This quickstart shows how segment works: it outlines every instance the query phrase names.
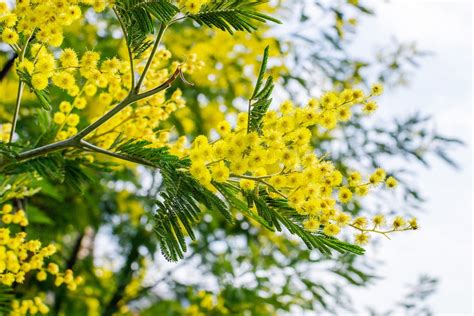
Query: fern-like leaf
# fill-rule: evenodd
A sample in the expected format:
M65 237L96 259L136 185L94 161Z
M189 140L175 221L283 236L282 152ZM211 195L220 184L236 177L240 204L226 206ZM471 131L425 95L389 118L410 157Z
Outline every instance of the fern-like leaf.
M260 22L264 23L270 21L277 23L281 23L280 21L270 16L258 12L255 8L258 5L269 1L234 0L213 0L204 5L198 14L188 14L188 17L192 19L201 25L205 25L209 27L214 27L232 34L236 31L241 31L252 32L256 30L257 26L256 22Z
M162 201L157 201L158 208L155 215L155 231L159 240L162 253L168 261L175 261L182 259L186 250L185 233L194 241L195 237L191 226L196 223L201 212L200 204L204 205L208 209L213 210L217 210L225 217L227 221L232 222L233 218L226 204L212 192L205 188L199 183L188 173L182 170L177 169L175 165L165 163L161 168L161 173L167 190L161 194Z
M148 37L149 35L154 33L155 28L154 23L155 18L159 23L167 23L179 12L178 8L172 4L169 0L118 0L115 5L115 9L125 28L125 35L128 45L136 57L139 57L145 50L151 46L153 42Z
M271 96L274 88L273 79L271 75L266 79L265 84L263 84L268 60L269 52L269 47L267 46L264 51L264 53L261 66L254 91L249 101L249 110L248 131L251 132L256 131L261 133L261 127L263 118L267 111L272 101Z

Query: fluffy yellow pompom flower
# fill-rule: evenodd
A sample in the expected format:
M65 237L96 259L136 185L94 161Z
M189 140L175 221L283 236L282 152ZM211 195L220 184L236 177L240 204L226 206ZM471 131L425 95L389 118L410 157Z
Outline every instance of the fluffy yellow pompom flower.
M359 234L356 234L355 237L355 243L361 245L366 245L368 243L369 239L369 235L367 233L363 232Z
M72 107L71 103L66 101L62 101L59 106L60 111L64 113L67 113L71 111Z
M392 223L392 225L393 229L397 230L402 228L402 227L406 225L406 221L400 216L396 216Z
M184 11L193 14L195 14L199 12L201 8L208 0L177 0L178 5L182 7L183 7Z
M304 229L310 232L314 232L318 230L320 226L320 222L317 219L313 218L309 218L303 222Z
M365 103L363 107L363 112L367 114L371 114L377 110L378 106L376 102L374 101L370 101L366 103Z
M67 68L78 67L79 63L77 55L73 49L67 48L61 53L59 59L61 63L62 67Z
M375 226L375 227L379 227L385 224L386 220L385 221L385 216L381 214L377 215L372 218L372 221Z
M241 188L247 191L250 191L254 189L255 187L255 181L246 179L241 179L239 184Z
M17 43L19 39L19 35L15 31L10 28L5 28L2 33L2 41L6 43L6 44L13 45Z
M211 171L212 173L212 178L217 182L221 183L227 181L229 177L229 170L225 165L222 161L212 167Z
M372 85L371 90L372 95L377 96L378 96L382 94L384 90L382 84L378 83Z
M38 90L42 90L46 88L48 85L48 78L46 75L39 73L38 74L34 74L31 79L31 83L34 88Z
M79 115L75 114L71 114L66 118L67 125L72 127L77 126L78 122L79 124L80 119Z
M342 203L348 203L352 198L352 193L348 188L344 187L339 190L339 198Z
M55 114L54 112L53 120L55 123L59 125L64 123L66 118L65 114L61 112L56 112Z
M71 88L71 87L75 86L75 80L74 76L67 72L66 71L62 71L53 76L52 80L55 85L61 88L66 90Z
M333 236L337 235L340 231L340 227L335 224L330 223L325 226L323 231L324 233L325 234L329 236Z
M397 180L393 177L391 176L389 177L388 177L385 183L386 184L388 188L395 188L398 184Z

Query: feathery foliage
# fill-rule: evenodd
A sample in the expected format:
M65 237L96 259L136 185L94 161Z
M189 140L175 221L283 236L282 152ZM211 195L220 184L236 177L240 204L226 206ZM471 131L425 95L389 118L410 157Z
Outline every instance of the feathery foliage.
M1 285L0 288L0 315L4 315L4 314L8 315L11 311L11 303L14 298L13 292L11 288Z
M183 254L187 249L184 237L186 233L193 241L195 237L191 226L198 221L201 210L201 204L209 210L216 210L220 212L229 223L233 221L231 213L225 203L210 191L198 183L192 176L187 173L175 168L171 165L162 167L161 171L166 188L165 192L161 193L162 201L156 201L158 208L155 214L155 226L154 228L160 243L161 250L166 259L170 261L176 261L183 258Z
M249 111L248 130L249 132L256 131L260 132L262 120L270 105L272 101L271 96L274 86L273 81L273 77L269 76L266 80L264 85L263 83L268 61L269 51L268 45L265 49L261 66L254 91L249 101Z
M280 23L280 21L270 16L260 13L255 10L255 7L269 1L233 0L213 0L215 1L210 1L202 7L199 13L195 14L188 14L188 17L192 19L201 25L205 25L212 28L212 26L232 34L236 31L243 31L252 32L256 30L257 26L255 22L264 22L271 21L276 23Z
M138 57L149 47L152 45L153 41L148 39L148 35L153 34L155 29L154 22L155 18L159 23L168 23L179 11L177 7L167 0L120 0L115 4L115 8L124 26L125 37L132 52Z

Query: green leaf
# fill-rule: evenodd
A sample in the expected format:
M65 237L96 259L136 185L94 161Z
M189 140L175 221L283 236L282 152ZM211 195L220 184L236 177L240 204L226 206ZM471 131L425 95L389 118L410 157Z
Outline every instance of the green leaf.
M40 224L50 225L54 225L54 221L40 209L30 204L27 204L26 209L26 213L28 214L28 218L31 223Z
M207 3L202 7L199 13L195 14L188 14L187 16L201 25L205 25L209 27L214 27L232 34L236 31L254 32L257 28L256 22L260 22L264 23L270 21L277 23L281 23L279 20L264 14L258 12L255 8L257 5L268 2L268 1L235 0L234 0L214 0Z
M299 236L309 249L318 249L322 254L331 255L333 249L334 250L343 253L352 253L360 255L364 253L364 249L358 246L325 235L321 232L312 233L305 230L302 226L302 221L303 217L298 214L295 210L288 205L288 201L283 199L274 199L268 196L267 192L264 190L260 190L258 196L253 192L248 192L247 196L254 202L262 217L269 218L277 230L281 231L283 226L292 234Z
M19 162L14 161L6 165L2 171L6 174L10 175L15 174L19 174L31 172L36 172L40 175L48 179L52 179L59 182L63 181L65 176L64 163L64 159L61 154L57 153L42 157L38 157L31 159L25 161Z
M4 285L0 285L0 315L8 315L11 313L12 307L11 309L12 301L15 299L13 289Z
M269 53L269 47L267 46L264 51L261 67L259 73L254 91L249 101L249 111L248 132L256 131L261 133L262 120L268 109L272 101L271 94L274 88L273 79L270 75L263 85L268 59Z
M175 261L182 259L187 248L184 236L186 232L192 240L196 239L191 226L198 221L201 210L200 204L204 205L207 209L219 211L229 223L233 221L232 215L228 209L227 205L212 192L205 188L199 183L188 173L177 168L175 164L171 163L163 163L161 167L161 171L166 189L160 196L162 200L156 202L158 208L155 214L155 225L154 229L157 235L162 253L168 261Z
M129 46L136 57L138 57L148 48L152 45L153 41L149 40L148 36L154 33L154 19L161 23L168 23L180 10L168 0L118 0L115 5L115 9L125 28L125 37Z

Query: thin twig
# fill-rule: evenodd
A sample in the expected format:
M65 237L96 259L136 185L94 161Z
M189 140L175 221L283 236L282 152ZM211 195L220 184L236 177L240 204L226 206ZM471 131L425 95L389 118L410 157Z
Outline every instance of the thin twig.
M135 71L133 55L128 38L128 34L126 30L126 28L120 15L114 6L113 10L121 26L123 33L125 39L127 43L127 48L129 57L131 77L132 82L131 83L131 87L135 87Z
M144 69L140 77L134 90L136 94L139 94L142 85L148 71L151 65L157 50L160 44L164 34L168 26L167 24L163 23L160 26L159 31L157 36L153 47Z

